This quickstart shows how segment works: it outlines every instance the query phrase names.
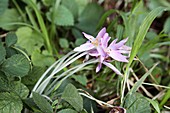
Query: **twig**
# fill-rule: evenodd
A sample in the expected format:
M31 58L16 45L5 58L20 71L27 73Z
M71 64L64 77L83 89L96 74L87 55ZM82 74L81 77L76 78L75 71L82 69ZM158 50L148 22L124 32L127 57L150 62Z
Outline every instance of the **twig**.
M7 33L0 35L0 38L3 38L7 36Z

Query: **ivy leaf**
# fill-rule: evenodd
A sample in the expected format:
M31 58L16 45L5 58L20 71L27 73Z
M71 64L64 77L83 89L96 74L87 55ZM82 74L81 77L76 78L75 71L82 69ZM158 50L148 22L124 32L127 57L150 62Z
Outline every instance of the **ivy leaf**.
M86 42L86 39L82 38L77 38L75 42L76 47L77 46L81 46L80 45Z
M17 26L13 23L20 22L21 22L21 18L18 18L21 16L17 13L19 12L15 9L9 9L5 10L5 12L1 15L0 16L0 27L5 30L13 30L17 28L19 26Z
M81 30L87 33L93 34L96 30L96 27L104 11L102 7L95 3L91 3L87 5L79 17L78 20L79 21L77 25L76 23L76 27L77 27ZM95 13L95 17L94 15Z
M54 10L56 11L52 11L52 7L50 10L47 14L47 17L49 21L52 21L52 15L54 12L54 22L56 25L63 26L73 26L74 24L74 19L73 14L69 11L70 10L65 7L66 6L61 5L56 9Z
M48 51L42 51L44 52L40 53L40 50L35 50L32 54L31 58L33 63L33 65L37 66L44 67L52 65L55 61L54 57L48 53L46 52Z
M12 33L8 33L5 39L5 42L8 47L9 47L13 45L17 42L17 37L15 33L11 32Z
M20 54L15 54L17 55L14 55L9 58L5 61L3 62L2 66L2 70L7 76L18 77L22 77L28 74L28 73L30 69L30 64L26 57Z
M61 2L63 6L65 6L70 12L71 10L71 12L76 19L78 16L78 5L76 1L74 0L62 0Z
M86 76L80 75L76 75L72 76L76 81L85 86L87 85L86 82L87 84L87 80Z
M4 60L6 55L6 51L0 39L0 64L1 64L3 60Z
M8 7L8 0L0 0L0 15L2 15Z
M66 101L76 109L76 111L80 112L83 108L83 100L81 96L79 94L75 86L71 84L68 84L65 89L62 95L62 99L64 99Z
M21 113L21 111L23 107L21 99L16 95L17 94L6 92L2 92L4 93L0 93L0 113Z
M31 29L32 28L26 27L20 27L16 32L16 34L18 38L17 45L25 49L26 51L27 49L28 54L31 55L32 55L33 51L37 49L40 49L43 45L44 41L43 43L43 38L36 32Z
M53 113L53 111L52 107L48 101L42 96L39 94L35 92L33 92L33 99L36 104L43 112L44 113Z
M56 0L42 0L42 2L45 6L49 6L53 4L55 1Z
M32 70L27 74L29 75L24 76L22 79L22 83L23 83L28 86L30 85L34 85L38 80L44 72L45 70L46 69L41 67L35 66L33 66Z
M9 83L6 75L1 71L0 72L0 92L4 92L9 90L8 83Z
M13 83L12 83L11 87L12 91L16 94L22 99L26 99L27 95L28 97L29 91L29 90L23 83L19 82L15 82Z
M76 110L68 109L65 109L61 110L57 113L79 113L75 111Z
M6 50L6 58L8 58L14 55L19 53L19 51L11 47L7 47L5 48Z
M7 77L0 71L0 92L11 92L17 95L22 99L24 99L28 96L29 92L28 88L22 83L18 81L12 82L8 81Z
M79 12L78 11L79 15L80 15L86 6L88 4L89 0L75 0L78 6Z
M67 48L69 47L69 43L67 39L63 38L60 38L59 41L59 43L61 47L66 49Z
M127 111L127 113L151 113L151 110L149 101L142 95L138 93L132 93L134 94L129 95L131 94L127 95L127 97L125 99L124 107Z

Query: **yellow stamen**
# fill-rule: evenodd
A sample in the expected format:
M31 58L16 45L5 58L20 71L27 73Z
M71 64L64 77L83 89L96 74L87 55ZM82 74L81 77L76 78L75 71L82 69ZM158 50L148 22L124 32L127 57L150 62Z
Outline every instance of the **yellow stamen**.
M99 45L99 41L97 39L91 42L93 45L98 46Z

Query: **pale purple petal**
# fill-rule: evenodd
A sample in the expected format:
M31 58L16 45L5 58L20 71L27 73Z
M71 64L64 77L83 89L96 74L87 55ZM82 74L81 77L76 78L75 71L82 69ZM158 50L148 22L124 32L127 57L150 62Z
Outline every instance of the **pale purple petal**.
M107 54L106 53L101 46L97 46L97 48L96 48L99 53L102 57L105 57Z
M99 56L99 52L95 49L89 51L89 55L92 56L98 57Z
M127 38L125 39L124 39L114 45L114 47L118 49L119 48L121 47L127 42L128 38Z
M83 32L82 31L83 34L88 40L93 41L96 39L92 36Z
M106 62L103 62L103 64L110 68L117 74L122 76L121 72L114 66L110 63Z
M103 48L107 48L108 44L109 41L111 37L110 38L108 33L105 33L103 37L102 39L101 37L101 44Z
M96 37L97 38L99 39L103 37L106 32L106 28L105 27L101 29Z
M115 48L114 47L114 46L116 43L118 39L116 39L112 41L108 48L117 49Z
M123 50L119 49L121 50L117 50L117 52L125 54L130 54L130 51L125 50L121 49Z
M105 59L105 57L100 56L100 63L104 63L103 62Z
M92 49L96 47L92 44L88 42L84 44L83 44L78 47L75 48L74 51L79 51L79 52L91 50Z
M109 53L107 54L115 60L122 62L127 62L129 61L125 58L128 58L115 50L112 50L110 49Z
M96 72L97 74L100 70L102 66L102 62L101 64L100 62L96 68Z
M131 51L132 48L128 46L124 45L118 49L124 50Z

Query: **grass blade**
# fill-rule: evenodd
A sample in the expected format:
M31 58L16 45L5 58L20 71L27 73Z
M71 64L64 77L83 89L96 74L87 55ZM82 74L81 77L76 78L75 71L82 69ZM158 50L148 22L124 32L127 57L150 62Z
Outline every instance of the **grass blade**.
M129 92L129 94L131 94L137 91L137 89L141 86L143 82L147 77L149 75L150 75L153 70L157 65L159 63L156 64L146 73L138 80L140 81L137 81Z
M148 32L150 26L155 18L166 9L162 7L159 7L153 10L147 15L143 21L141 27L140 25L139 31L136 38L133 46L132 49L130 56L129 62L127 68L130 67L131 64L139 49L142 44L143 41L147 33L147 30Z

